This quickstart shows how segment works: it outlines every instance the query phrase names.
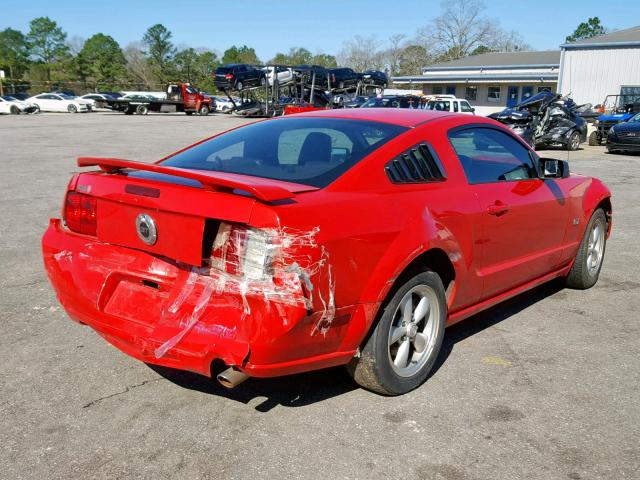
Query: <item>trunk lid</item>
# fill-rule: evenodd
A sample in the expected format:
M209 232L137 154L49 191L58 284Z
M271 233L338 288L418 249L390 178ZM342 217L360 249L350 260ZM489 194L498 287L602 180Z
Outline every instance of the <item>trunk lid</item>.
M308 186L254 177L182 169L115 159L78 159L79 166L99 166L102 171L85 173L77 176L69 189L97 198L97 236L100 241L141 250L195 266L202 265L203 258L220 221L249 224L255 202L271 203L291 199L296 193L318 189Z

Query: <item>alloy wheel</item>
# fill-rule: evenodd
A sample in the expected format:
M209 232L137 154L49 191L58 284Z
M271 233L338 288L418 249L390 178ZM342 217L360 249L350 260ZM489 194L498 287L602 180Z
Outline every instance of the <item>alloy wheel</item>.
M388 353L390 364L397 375L404 377L409 377L416 374L430 358L434 350L439 327L438 319L440 314L438 301L435 290L426 285L417 285L404 295L395 312L388 336Z
M587 258L586 262L588 271L591 276L597 273L600 267L603 257L605 239L604 228L600 222L595 222L590 233L587 248Z

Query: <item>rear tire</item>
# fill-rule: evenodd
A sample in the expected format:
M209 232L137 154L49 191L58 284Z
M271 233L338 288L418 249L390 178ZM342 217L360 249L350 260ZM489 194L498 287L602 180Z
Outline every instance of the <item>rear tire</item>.
M12 105L10 108L10 113L14 115L16 115L20 114L20 110L18 106Z
M362 350L359 358L354 358L347 368L349 372L357 383L365 388L384 395L400 395L415 389L424 382L435 365L444 337L445 323L447 316L447 306L444 287L439 276L431 271L424 271L414 276L398 288L383 310L379 320Z
M148 107L145 105L138 105L136 109L136 113L139 115L147 115L148 111Z
M242 81L238 81L236 84L236 89L239 91L243 90L244 85L243 85Z
M605 213L600 207L593 214L588 224L578 250L574 263L566 279L566 285L571 288L578 289L587 289L593 286L597 282L603 263L606 246L607 221Z
M596 146L600 145L600 140L599 142L597 132L593 131L589 136L588 141L588 145L591 146Z
M39 105L35 104L34 105L34 109L35 107L34 113L40 113L41 111Z

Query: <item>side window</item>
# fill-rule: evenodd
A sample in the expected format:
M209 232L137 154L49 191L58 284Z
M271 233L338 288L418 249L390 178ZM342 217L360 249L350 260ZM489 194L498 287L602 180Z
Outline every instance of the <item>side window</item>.
M461 110L461 112L473 112L473 110L469 103L465 101L461 101L463 102L460 102Z
M453 110L454 112L458 112L459 110L459 105L457 101L453 101Z
M513 181L537 178L537 173L527 148L508 134L495 129L477 127L453 131L449 133L449 139L465 172L469 184L488 183L503 181Z

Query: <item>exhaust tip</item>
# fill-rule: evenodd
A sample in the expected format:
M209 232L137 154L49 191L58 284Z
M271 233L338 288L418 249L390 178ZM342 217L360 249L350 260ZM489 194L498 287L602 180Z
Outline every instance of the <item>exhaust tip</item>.
M230 389L234 388L243 382L249 377L247 375L234 367L230 367L216 376L217 380L220 384L226 388Z

